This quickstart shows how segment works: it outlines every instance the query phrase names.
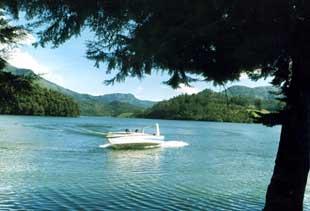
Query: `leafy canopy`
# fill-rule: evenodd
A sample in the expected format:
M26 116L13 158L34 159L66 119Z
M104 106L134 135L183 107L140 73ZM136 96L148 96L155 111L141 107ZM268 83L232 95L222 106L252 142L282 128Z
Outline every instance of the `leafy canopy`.
M27 94L32 89L31 82L32 78L29 77L27 78L20 77L1 71L7 64L5 59L9 56L10 50L18 45L18 44L26 35L26 31L22 27L18 26L14 26L10 25L9 20L7 19L3 10L0 10L0 104L2 105L5 103L11 103L15 99L15 95L19 93L20 94ZM2 8L2 4L0 1L0 8Z
M275 75L274 84L280 84L289 78L289 62L296 52L293 34L297 25L306 21L309 6L307 1L297 0L205 0L186 1L172 0L167 1L161 0L86 0L55 0L51 1L39 0L3 0L6 9L17 18L20 11L25 12L27 19L32 20L29 26L38 29L38 45L44 46L50 44L57 47L72 37L79 35L84 29L88 29L94 33L94 38L87 43L87 57L95 61L97 67L102 63L108 63L108 73L115 69L119 72L108 82L122 81L127 77L136 77L141 78L146 74L151 74L152 70L166 71L172 76L166 83L174 87L179 83L188 83L193 79L187 75L193 74L218 83L238 79L241 73L245 72L254 78L263 77L270 75Z
M20 41L26 36L26 32L22 27L18 26L13 26L9 24L9 20L6 17L4 11L0 10L0 71L6 64L5 59L6 59L8 55L10 50L15 47L18 43ZM0 2L0 9L1 7L2 6Z

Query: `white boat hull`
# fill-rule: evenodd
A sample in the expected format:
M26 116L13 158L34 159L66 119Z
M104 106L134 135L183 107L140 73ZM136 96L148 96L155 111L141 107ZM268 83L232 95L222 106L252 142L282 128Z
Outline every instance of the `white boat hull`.
M115 136L107 137L109 143L114 147L140 147L153 146L160 145L164 140L164 136L148 135L140 134L142 135L138 135L130 134L132 135L120 136Z

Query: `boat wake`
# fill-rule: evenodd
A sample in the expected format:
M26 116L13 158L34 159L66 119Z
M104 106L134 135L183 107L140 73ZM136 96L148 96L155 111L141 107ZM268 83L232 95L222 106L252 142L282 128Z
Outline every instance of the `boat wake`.
M184 147L190 145L187 142L175 140L170 140L172 141L163 141L162 143L155 147L156 146L147 146L143 147L146 149L155 148L179 148ZM108 143L109 144L105 144L98 146L101 148L106 148L113 147L113 145Z
M178 148L188 146L189 144L183 141L172 140L170 141L165 141L161 144L159 145L163 148Z
M98 135L105 136L108 134L106 133L96 131L83 128L82 128L78 130L82 131L87 134L94 135Z
M111 144L104 144L99 146L101 148L107 148L111 146Z

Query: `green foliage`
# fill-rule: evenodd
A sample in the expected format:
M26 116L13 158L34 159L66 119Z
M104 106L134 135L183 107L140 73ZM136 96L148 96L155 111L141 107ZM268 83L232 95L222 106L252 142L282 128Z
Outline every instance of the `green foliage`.
M180 95L169 100L160 102L153 106L153 107L138 115L138 117L150 118L167 119L192 120L221 121L219 122L240 122L249 123L254 122L258 115L268 107L270 107L268 100L263 100L252 97L236 96L238 97L228 97L222 93L217 93L210 90L205 90L197 94L189 95ZM275 103L276 99L272 102Z
M17 46L19 41L23 39L26 35L26 32L23 27L19 26L14 26L10 24L8 19L5 16L5 12L1 9L0 12L0 70L4 68L6 64L5 58L8 56L9 50ZM3 3L1 0L0 5L0 9L3 5L1 4Z
M146 100L142 100L138 99L132 94L114 93L112 94L107 94L100 96L97 97L97 100L101 102L107 103L118 102L127 103L133 105L137 107L146 108L150 107L156 103L151 101Z
M31 115L61 116L79 116L79 107L71 98L64 95L58 92L42 88L34 84L30 81L20 76L15 76L8 73L0 72L1 76L0 79L4 79L3 75L14 79L20 81L18 87L16 84L12 85L6 81L0 81L0 89L1 93L6 93L1 95L0 100L0 113L3 114ZM17 90L19 89L23 91Z
M9 103L12 102L17 94L27 94L32 88L31 83L31 79L29 78L20 77L13 75L9 73L3 72L0 71L0 103L4 103L5 102Z
M110 103L98 102L95 98L95 100L86 101L82 100L83 101L78 101L79 107L80 107L81 115L92 116L104 116L123 117L132 117L134 113L143 112L144 108L127 103L124 102L114 101Z
M18 45L18 41L25 37L26 33L22 27L18 26L14 26L10 25L9 20L5 16L4 11L1 8L0 10L0 71L5 67L7 63L4 59L8 56L9 50ZM14 95L24 93L31 90L31 78L21 78L4 72L0 72L0 104L13 102L14 98ZM0 2L0 8L2 7L2 2Z
M93 96L86 94L82 94L66 89L43 78L38 76L29 69L25 69L17 68L8 64L7 64L3 71L10 73L17 76L28 77L26 78L32 77L36 79L32 82L37 86L60 93L69 97L73 99L79 106L81 115L90 116L116 116L123 115L127 117L132 115L134 113L143 111L146 108L150 107L156 103L149 101L136 99L134 95L130 94L124 94L118 93L99 96Z
M29 78L21 77L13 75L12 74L0 71L0 113L9 114L14 110L13 107L15 104L18 97L16 96L20 95L27 96L33 91L32 83L32 80Z
M279 85L290 77L289 67L290 58L294 56L298 47L294 40L295 32L299 30L303 35L307 28L299 27L305 24L304 17L308 17L309 5L308 1L270 0L253 1L243 0L236 1L200 0L193 1L163 0L150 1L128 0L113 1L83 0L57 0L53 1L35 0L3 0L4 7L17 17L19 11L25 12L26 18L34 20L32 23L33 29L38 29L38 45L44 46L51 43L55 48L74 36L78 35L86 28L95 34L94 39L89 41L87 53L88 58L94 60L97 66L103 62L108 63L108 73L112 70L118 70L114 78L107 82L122 81L127 77L136 77L141 78L146 74L150 74L153 69L159 69L167 72L172 76L166 83L175 87L180 83L187 83L192 80L186 73L198 75L210 80L220 83L239 78L242 72L247 72L254 78L270 75L276 75L274 82ZM257 68L263 70L257 74Z
M279 97L281 93L281 90L276 87L272 86L264 86L256 87L252 88L244 86L237 85L235 86L228 87L226 91L227 95L232 96L244 96L253 97L259 99L270 100L274 100L276 96Z

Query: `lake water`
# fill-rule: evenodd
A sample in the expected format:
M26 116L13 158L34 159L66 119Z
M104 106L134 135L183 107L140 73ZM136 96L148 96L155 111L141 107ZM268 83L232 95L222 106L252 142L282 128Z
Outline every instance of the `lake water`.
M0 116L0 210L14 209L19 210L31 209L64 210L154 210L158 209L171 210L261 210L264 202L265 192L271 176L281 127L268 128L261 125L251 124L218 123L204 122L105 118L96 117L64 118L9 116ZM164 148L141 150L114 150L107 148L99 148L107 142L100 133L110 131L139 128L156 122L160 123L161 131L165 136L167 140L179 140L183 142L171 142ZM310 194L308 190L305 197L305 210L310 210ZM181 147L185 141L190 145Z

